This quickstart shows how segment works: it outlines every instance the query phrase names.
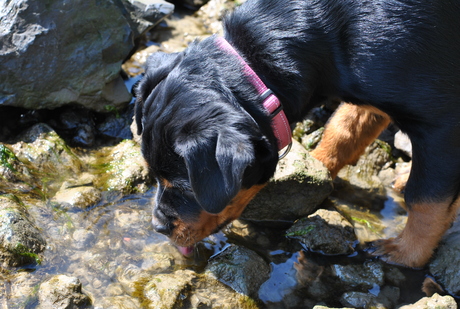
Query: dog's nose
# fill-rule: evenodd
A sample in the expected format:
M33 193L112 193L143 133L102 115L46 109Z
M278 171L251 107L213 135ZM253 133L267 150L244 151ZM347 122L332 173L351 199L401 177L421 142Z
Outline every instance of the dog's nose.
M170 236L172 232L172 228L168 225L158 224L154 222L153 225L156 232L163 234L169 237Z
M172 233L173 225L170 223L171 219L167 218L163 212L159 208L155 208L153 214L152 223L155 231L159 233L163 234L169 237Z

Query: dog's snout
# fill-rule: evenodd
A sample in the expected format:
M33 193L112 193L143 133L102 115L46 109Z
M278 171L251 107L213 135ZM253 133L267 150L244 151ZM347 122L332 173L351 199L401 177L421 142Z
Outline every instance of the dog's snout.
M153 213L154 215L152 219L152 223L155 231L159 233L163 234L169 237L172 233L173 227L172 220L165 215L159 208L155 208Z

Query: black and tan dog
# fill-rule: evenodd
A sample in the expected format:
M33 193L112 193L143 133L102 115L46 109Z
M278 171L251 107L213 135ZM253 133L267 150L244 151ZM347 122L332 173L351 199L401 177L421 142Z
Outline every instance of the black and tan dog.
M192 44L183 53L171 54L156 53L149 59L145 76L137 88L136 119L142 138L142 150L152 175L158 182L153 222L157 231L165 234L179 246L190 246L237 218L247 204L272 176L277 163L281 128L275 124L274 117L294 123L300 121L312 107L329 97L351 103L341 105L329 122L320 145L312 154L326 165L334 177L345 164L355 162L367 145L392 121L411 138L413 146L413 164L405 195L408 211L408 223L397 238L379 241L375 253L390 262L416 267L424 265L429 259L443 234L453 221L460 203L460 3L456 0L381 0L369 1L347 0L249 0L224 19L225 39L214 36ZM267 108L265 102L279 100L285 110Z

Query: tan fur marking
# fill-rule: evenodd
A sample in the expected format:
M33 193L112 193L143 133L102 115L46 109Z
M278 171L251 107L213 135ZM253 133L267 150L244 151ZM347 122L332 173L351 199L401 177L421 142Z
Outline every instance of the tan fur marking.
M222 224L233 221L239 217L247 205L252 199L265 185L257 185L247 189L241 190L230 202L220 214L211 214L204 211L201 212L199 220L196 222L187 222L180 220L176 220L174 223L175 227L173 231L173 235L169 238L176 244L180 246L190 246L208 236Z
M390 122L389 116L372 106L359 106L346 103L342 103L327 124L321 141L318 147L310 154L321 161L330 171L333 178L335 178L341 168L346 165L355 163L363 153L366 147L387 127Z

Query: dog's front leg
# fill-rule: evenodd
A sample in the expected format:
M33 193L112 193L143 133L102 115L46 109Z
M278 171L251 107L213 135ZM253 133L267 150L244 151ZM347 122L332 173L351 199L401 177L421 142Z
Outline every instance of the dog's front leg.
M355 163L364 152L365 148L387 127L390 122L390 118L384 113L377 109L370 106L360 106L346 103L342 103L327 124L321 141L319 145L315 150L311 152L311 155L321 161L329 170L333 178L336 177L340 169L346 165Z

